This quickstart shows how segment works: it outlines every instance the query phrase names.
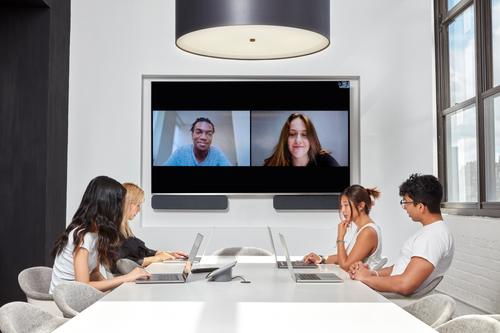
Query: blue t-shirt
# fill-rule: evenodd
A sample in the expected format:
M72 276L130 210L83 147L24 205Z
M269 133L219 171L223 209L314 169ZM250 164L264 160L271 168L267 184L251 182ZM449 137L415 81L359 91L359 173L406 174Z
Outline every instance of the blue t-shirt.
M209 149L208 155L203 161L199 163L196 159L194 155L193 149L193 145L186 145L177 149L163 165L166 166L231 166L231 164L222 151L216 147L212 146Z

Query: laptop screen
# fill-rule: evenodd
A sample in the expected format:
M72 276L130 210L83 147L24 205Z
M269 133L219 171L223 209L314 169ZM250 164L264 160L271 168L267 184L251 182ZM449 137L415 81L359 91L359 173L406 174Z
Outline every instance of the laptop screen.
M183 270L183 274L186 279L189 274L190 274L192 267L194 261L198 252L200 247L203 240L203 236L199 232L196 237L192 248L189 254L189 256L186 262Z
M295 281L296 280L293 269L293 265L292 265L288 249L284 236L280 233L279 235L283 248L285 252L286 260L289 272L290 272L292 279L293 280Z

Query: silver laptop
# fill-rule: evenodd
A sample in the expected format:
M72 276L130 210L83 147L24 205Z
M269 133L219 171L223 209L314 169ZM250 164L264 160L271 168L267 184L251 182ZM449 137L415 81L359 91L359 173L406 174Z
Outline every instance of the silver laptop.
M291 263L290 257L287 245L284 237L280 232L279 236L283 247L284 248L289 271L293 280L298 283L340 283L344 280L333 273L294 273L293 266Z
M285 269L288 267L286 261L279 261L278 259L276 250L271 230L271 229L268 225L268 230L271 243L273 251L275 256L275 260L279 269ZM304 261L300 260L298 261L292 261L292 264L293 268L299 269L316 268L319 266L318 265L313 263L305 263Z
M143 279L139 279L135 281L138 284L148 284L171 283L185 283L191 271L192 266L197 254L203 240L203 236L199 232L196 237L188 258L185 263L182 273L159 273L153 274L148 278Z

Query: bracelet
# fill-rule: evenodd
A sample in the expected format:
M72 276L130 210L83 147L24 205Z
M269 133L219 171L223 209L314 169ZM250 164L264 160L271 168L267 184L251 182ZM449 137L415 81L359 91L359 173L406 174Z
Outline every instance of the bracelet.
M345 243L345 240L337 240L336 243Z
M374 273L375 271L375 274L378 278L380 276L377 270L373 270Z

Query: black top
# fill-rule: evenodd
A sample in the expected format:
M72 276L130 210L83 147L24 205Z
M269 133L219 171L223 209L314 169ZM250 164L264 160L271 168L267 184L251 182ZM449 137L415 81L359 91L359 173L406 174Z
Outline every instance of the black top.
M156 255L157 250L149 249L142 240L133 236L124 240L121 245L118 252L118 259L125 258L132 260L142 265L144 257L148 257Z
M323 153L316 156L316 160L314 161L310 160L307 166L331 167L337 167L341 166L339 164L330 154L326 153Z

